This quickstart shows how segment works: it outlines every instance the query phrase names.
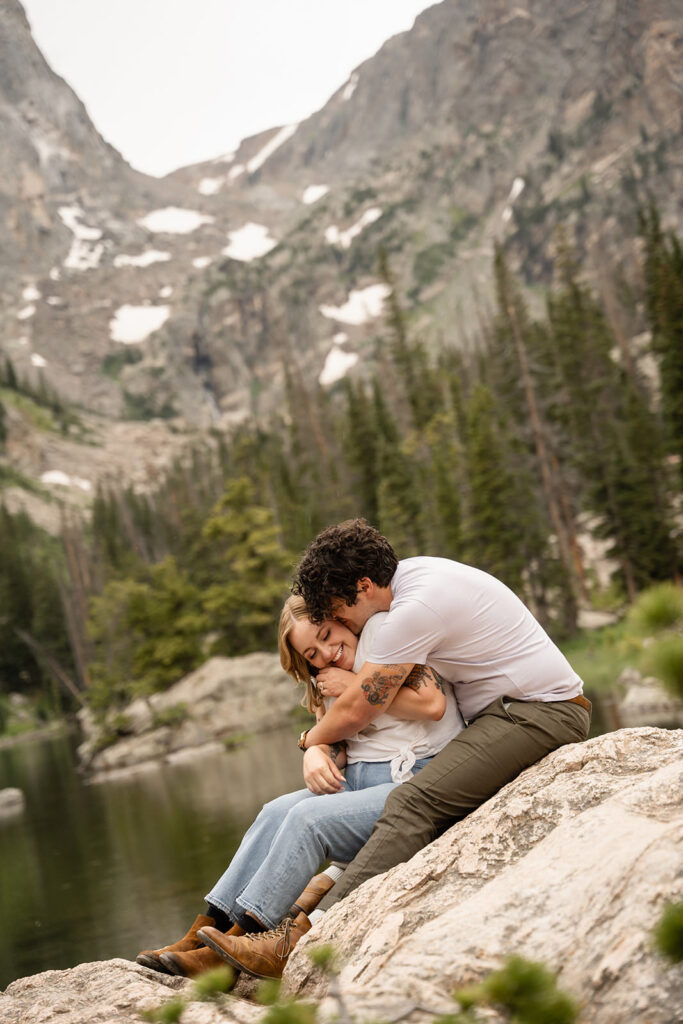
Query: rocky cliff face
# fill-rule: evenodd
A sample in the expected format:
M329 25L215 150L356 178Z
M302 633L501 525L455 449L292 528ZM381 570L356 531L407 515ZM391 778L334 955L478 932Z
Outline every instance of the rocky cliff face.
M169 762L206 749L209 744L216 744L220 748L232 737L243 737L286 725L300 704L302 692L282 669L277 654L254 653L241 657L214 657L167 690L133 702L120 712L112 713L98 726L88 708L79 712L79 722L84 738L78 752L82 767L101 781L113 773L160 759ZM116 741L103 748L102 737L107 734Z
M157 180L136 173L100 138L71 89L51 72L36 49L18 0L2 0L0 7L0 112L3 140L0 210L6 245L0 256L0 347L24 374L45 376L65 397L112 419L163 415L180 429L228 426L250 414L267 415L281 396L285 363L330 387L345 372L360 372L372 362L386 288L377 276L377 251L385 249L416 328L431 346L459 345L490 294L493 241L503 239L513 262L530 285L548 280L554 227L568 222L594 269L598 288L612 271L627 275L631 266L634 197L654 194L669 225L680 224L679 196L683 190L680 76L683 21L678 0L580 2L568 8L548 0L525 0L516 6L495 0L444 0L419 16L412 31L393 38L306 121L245 140L237 151ZM58 468L53 457L29 452L10 423L10 459L25 473Z
M653 951L651 932L666 902L682 899L681 856L683 819L680 800L683 732L648 728L623 730L558 750L529 769L478 810L408 862L367 883L326 915L296 948L284 976L288 990L318 1002L320 1019L328 1020L338 1007L327 995L326 983L305 955L313 944L332 942L343 964L338 984L355 1020L431 1021L436 1014L453 1010L452 989L480 979L512 952L545 963L558 974L558 985L579 1000L583 1024L622 1024L626 1021L672 1024L683 1016L679 966L671 966ZM139 1011L164 1003L174 991L188 992L189 981L160 975L122 959L44 973L13 982L0 997L0 1024L29 1020L65 1024L121 1024L137 1019ZM192 1003L182 1017L189 1024L257 1021L267 1011L243 999L253 986L240 980L235 994L218 1005ZM505 1019L492 1009L484 1019L495 1022Z

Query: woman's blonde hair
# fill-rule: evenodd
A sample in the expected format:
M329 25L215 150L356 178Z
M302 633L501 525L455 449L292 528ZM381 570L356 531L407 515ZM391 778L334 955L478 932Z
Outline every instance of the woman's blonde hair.
M280 618L278 632L278 647L282 668L299 683L305 686L305 694L301 702L311 713L315 713L316 709L324 704L322 699L311 677L311 669L306 659L292 647L289 637L296 622L309 618L307 609L303 598L297 595L293 595L288 598L283 607Z

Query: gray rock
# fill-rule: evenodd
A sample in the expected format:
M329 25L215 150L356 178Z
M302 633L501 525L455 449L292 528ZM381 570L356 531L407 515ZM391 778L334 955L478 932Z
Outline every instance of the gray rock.
M276 654L256 653L236 658L214 657L166 691L132 702L122 713L130 734L96 753L99 729L88 709L78 714L86 739L79 749L80 762L94 773L107 773L161 758L175 758L178 752L196 748L206 749L218 739L264 731L284 725L301 700L302 692L282 669ZM174 711L183 719L174 724L162 724Z
M141 1020L140 1012L155 1008L179 993L187 996L192 984L185 979L161 974L122 959L87 963L68 970L43 972L11 983L0 997L0 1024L53 1024L130 1024ZM231 1021L248 1024L264 1014L262 1009L231 997L223 1008L213 1003L190 1003L182 1016L183 1024L220 1024Z
M633 669L625 669L619 677L618 684L627 689L622 698L616 702L615 709L618 725L623 727L650 726L683 726L683 701L673 696L658 679L651 677L642 677L638 671Z
M10 816L22 812L25 807L25 798L21 789L10 787L0 790L0 817Z
M362 1019L395 1019L406 1012L414 1022L431 1020L430 1008L443 1012L454 989L477 980L513 953L545 963L559 975L558 984L581 1002L581 1024L611 1024L635 1020L663 1024L683 1019L683 996L679 968L672 967L653 951L651 934L666 902L683 898L683 807L681 803L683 732L644 728L622 730L579 744L566 746L546 757L410 861L365 884L326 914L298 946L285 973L290 991L323 997L327 986L308 961L306 950L317 943L332 942L344 964L339 983L353 1014Z

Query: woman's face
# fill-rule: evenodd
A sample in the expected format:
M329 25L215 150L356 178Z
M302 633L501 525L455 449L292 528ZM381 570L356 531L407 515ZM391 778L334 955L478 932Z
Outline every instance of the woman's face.
M317 625L307 619L297 620L289 634L290 645L308 661L315 670L332 666L352 672L357 645L357 637L345 626L336 620L328 619Z

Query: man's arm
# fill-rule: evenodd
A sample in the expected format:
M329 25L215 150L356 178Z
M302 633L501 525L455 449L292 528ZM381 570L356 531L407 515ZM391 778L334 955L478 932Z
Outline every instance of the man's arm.
M380 665L365 663L355 679L327 712L324 717L306 736L306 748L323 743L335 743L358 732L389 708L399 689L408 677L415 665L408 664ZM317 677L323 683L327 673L332 674L336 669L323 669Z
M447 682L433 669L424 665L415 665L396 695L391 705L390 713L399 719L413 721L437 721L443 718L447 705L446 690Z

